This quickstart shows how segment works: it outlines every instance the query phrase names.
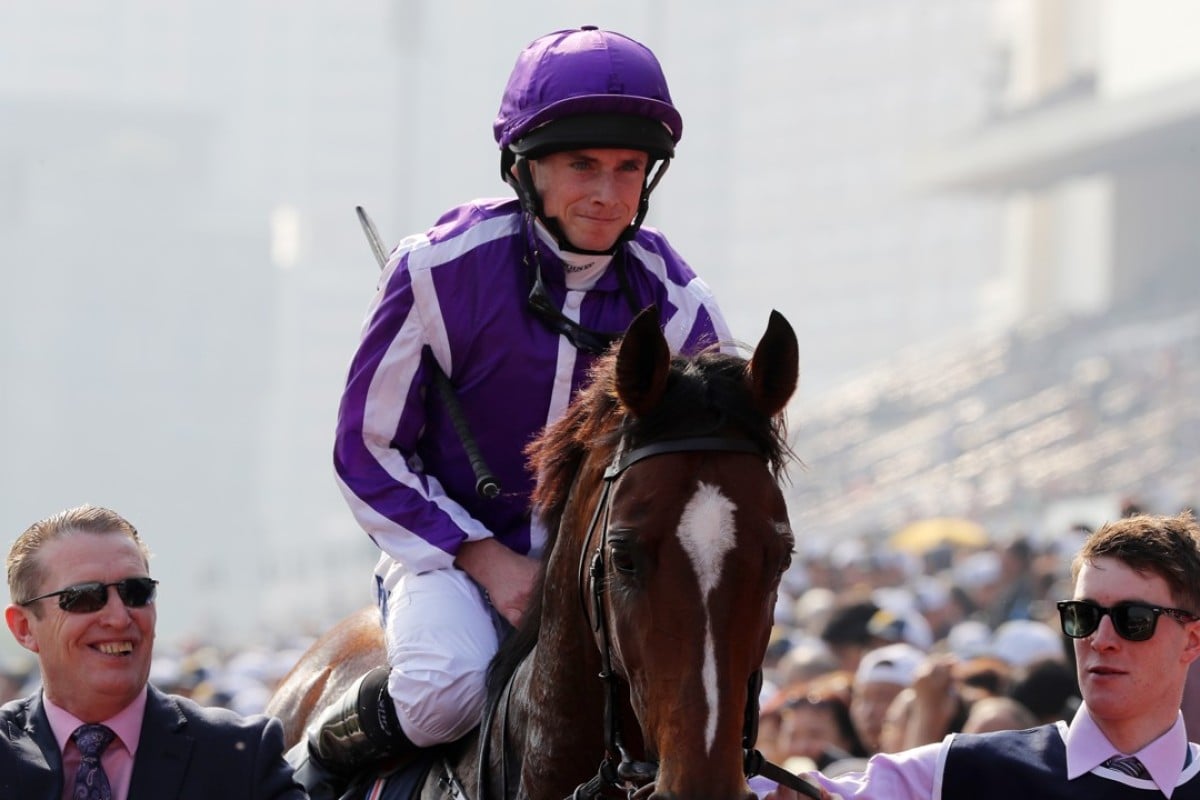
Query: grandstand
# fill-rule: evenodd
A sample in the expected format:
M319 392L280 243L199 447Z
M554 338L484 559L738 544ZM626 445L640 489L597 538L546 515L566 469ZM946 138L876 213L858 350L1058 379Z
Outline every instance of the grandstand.
M1026 324L1005 334L906 353L791 414L793 445L804 467L792 470L789 503L797 538L823 541L882 536L917 518L949 515L975 518L1000 538L1020 532L1044 537L1055 536L1052 508L1100 497L1097 513L1118 509L1122 500L1139 497L1150 511L1171 513L1200 501L1200 322L1193 290L1145 307L1133 301L1105 316ZM1104 519L1080 519L1094 526Z

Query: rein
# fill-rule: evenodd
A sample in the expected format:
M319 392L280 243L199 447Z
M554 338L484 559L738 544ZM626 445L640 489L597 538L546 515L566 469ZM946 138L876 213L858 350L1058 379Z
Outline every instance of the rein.
M606 754L593 778L577 787L568 800L595 800L606 792L624 790L631 799L643 788L656 781L658 768L657 762L633 761L625 749L620 720L620 678L612 668L611 643L604 607L604 561L613 483L629 466L654 456L684 452L742 452L763 456L761 449L747 440L724 437L693 437L651 443L627 452L620 446L603 474L604 486L591 520L580 556L579 578L581 606L585 617L600 635L602 667L599 677L605 682L605 732ZM756 686L761 685L761 672L756 672L751 681L743 737L745 775L761 774L816 800L820 798L819 792L808 782L769 762L753 747L757 732L758 715ZM601 532L600 546L594 551L587 573L591 592L590 614L585 591L584 566L597 526Z

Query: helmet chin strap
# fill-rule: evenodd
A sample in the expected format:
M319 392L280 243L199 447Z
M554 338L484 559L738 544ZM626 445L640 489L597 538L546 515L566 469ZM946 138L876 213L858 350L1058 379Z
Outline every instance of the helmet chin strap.
M621 234L610 248L605 250L591 250L580 248L571 243L562 230L556 218L547 216L533 180L528 159L516 155L513 162L516 174L502 169L503 178L516 192L524 208L537 219L541 221L560 249L567 252L598 256L615 254L620 245L634 237L644 221L649 209L649 197L667 170L670 159L650 163L648 176L640 195L637 213L631 223Z

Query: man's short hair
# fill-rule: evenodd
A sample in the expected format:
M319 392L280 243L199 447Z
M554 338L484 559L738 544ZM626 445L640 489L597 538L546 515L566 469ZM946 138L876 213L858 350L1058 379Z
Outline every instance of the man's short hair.
M1083 564L1105 557L1117 559L1137 572L1158 575L1166 582L1176 605L1194 614L1200 613L1200 528L1190 510L1175 516L1135 515L1107 523L1087 538L1072 564L1072 580L1077 579Z
M65 510L34 523L19 536L10 549L6 565L10 600L15 603L25 602L37 592L43 578L45 568L36 556L46 543L73 533L116 534L125 535L134 541L147 565L151 554L132 523L111 509L86 505Z

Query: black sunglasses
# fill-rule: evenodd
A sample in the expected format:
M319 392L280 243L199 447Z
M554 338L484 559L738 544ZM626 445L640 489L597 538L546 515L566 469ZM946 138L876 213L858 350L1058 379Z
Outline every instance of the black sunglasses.
M1089 601L1059 601L1057 605L1060 615L1063 633L1072 638L1085 638L1096 631L1104 614L1109 616L1118 635L1129 641L1144 641L1153 637L1159 616L1166 614L1182 624L1200 619L1190 612L1181 609L1164 607L1133 601L1119 603L1112 607L1105 607Z
M75 613L90 613L98 611L106 606L108 601L108 587L115 587L124 605L130 608L141 608L151 603L155 598L158 581L147 577L138 577L107 583L97 581L77 584L58 591L50 592L30 599L19 604L25 607L39 600L57 596L59 607L66 612Z
M553 332L563 335L579 350L595 355L603 354L622 334L618 333L606 333L584 327L562 314L550 298L542 280L540 263L533 268L533 283L528 299L528 309Z

